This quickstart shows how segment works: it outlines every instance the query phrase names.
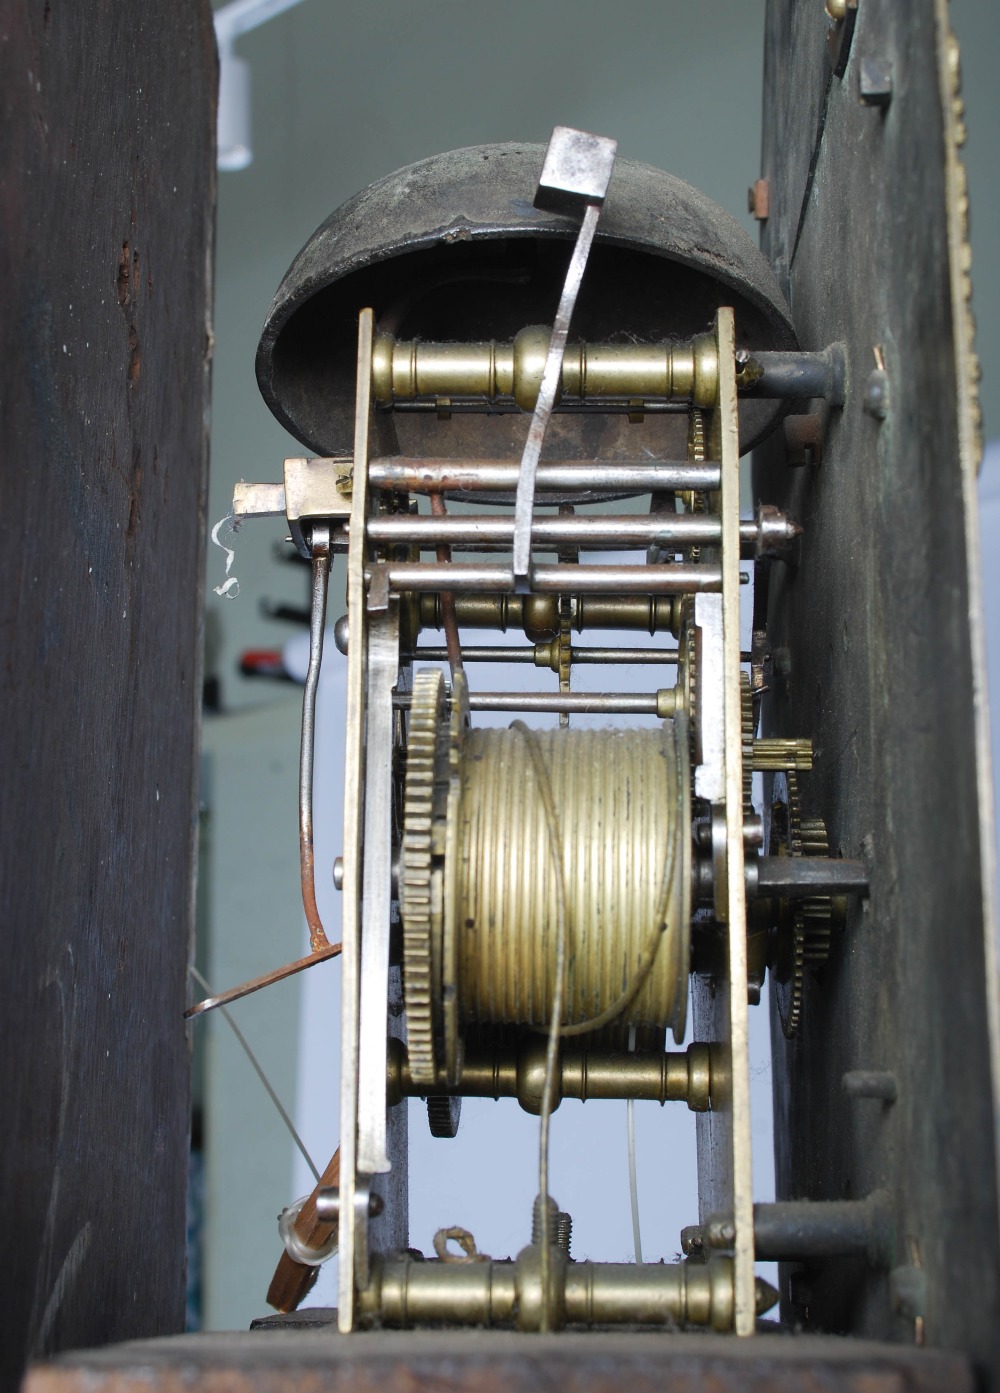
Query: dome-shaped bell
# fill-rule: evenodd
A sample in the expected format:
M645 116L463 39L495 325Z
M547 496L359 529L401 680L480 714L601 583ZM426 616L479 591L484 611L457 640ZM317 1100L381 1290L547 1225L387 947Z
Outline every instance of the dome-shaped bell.
M546 147L532 143L475 146L430 157L381 179L345 203L320 226L299 253L279 287L264 326L255 364L263 396L279 421L309 449L322 455L350 452L352 442L358 310L371 305L381 328L401 337L436 341L510 340L527 325L552 324L577 223L572 218L534 208L533 199ZM710 328L719 305L733 305L738 347L773 351L797 347L790 312L767 262L731 216L687 183L648 165L617 159L572 323L570 340L651 342L687 338ZM782 402L754 399L740 402L741 447L744 451L766 434L784 410ZM580 420L550 437L553 452L600 454L596 425ZM519 454L528 416L511 414L482 447L490 452ZM452 439L434 443L434 454L470 453L469 423L452 427ZM407 423L401 446L420 454L412 431L439 424L433 419L420 428ZM642 431L633 428L625 446L609 452L634 454Z

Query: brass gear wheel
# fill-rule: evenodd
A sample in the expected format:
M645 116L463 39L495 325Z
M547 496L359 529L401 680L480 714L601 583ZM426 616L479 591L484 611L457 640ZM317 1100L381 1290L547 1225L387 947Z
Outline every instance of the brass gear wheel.
M753 816L752 790L755 725L752 693L749 674L741 671L740 675L741 693L741 743L743 798L743 807L744 817Z
M788 924L785 930L790 936L790 951L784 968L785 980L776 979L776 998L783 1032L790 1040L798 1035L801 1025L806 970L822 967L829 957L833 914L832 900L828 897L815 897L807 900L794 902L788 908ZM787 792L783 826L779 830L783 854L794 856L829 856L829 844L826 826L822 819L802 819L797 773L790 769L783 775ZM779 807L780 803L772 809L772 826Z
M432 1086L436 1077L433 1014L434 989L432 941L440 929L440 893L435 890L434 851L435 806L438 799L438 745L442 728L446 733L444 680L440 670L421 670L414 675L407 744L400 884L400 903L403 928L403 976L409 1062L414 1082Z
M692 760L698 760L699 708L696 635L693 619L693 607L687 606L685 610L678 646L678 668L677 683L688 719L690 750Z
M802 902L801 913L803 921L803 948L804 966L808 968L821 967L829 958L831 944L833 905L830 897L816 897ZM802 855L810 857L829 857L829 841L825 824L822 819L806 819L801 822L801 834Z
M572 642L572 600L567 596L561 596L559 603L560 630L558 638L558 673L560 693L569 693L571 688ZM569 726L569 715L561 712L559 722L562 729Z
M429 1128L432 1136L436 1138L451 1139L457 1136L460 1120L462 1100L460 1096L448 1095L434 1095L427 1098L426 1105Z
M696 408L689 413L688 450L688 460L702 462L707 458L706 449L705 420L703 411ZM691 514L705 514L708 509L708 499L704 492L692 490L683 490L680 495L686 511ZM701 560L702 549L699 545L690 549L688 557L690 564L696 564Z

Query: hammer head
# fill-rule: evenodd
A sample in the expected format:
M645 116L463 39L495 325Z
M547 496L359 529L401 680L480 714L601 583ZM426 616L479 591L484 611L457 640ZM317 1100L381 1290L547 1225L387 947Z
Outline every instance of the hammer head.
M536 207L559 212L571 212L585 204L602 204L606 195L614 163L617 147L617 141L564 126L556 126L549 141L534 201Z

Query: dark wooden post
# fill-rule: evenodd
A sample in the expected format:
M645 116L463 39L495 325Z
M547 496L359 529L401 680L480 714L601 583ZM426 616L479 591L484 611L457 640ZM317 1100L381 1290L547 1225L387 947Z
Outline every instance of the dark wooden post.
M3 949L0 1024L1 1381L12 1387L25 1360L55 1350L178 1330L183 1326L185 1204L189 1114L189 1047L182 1018L193 899L211 294L216 60L209 0L0 0L0 903Z

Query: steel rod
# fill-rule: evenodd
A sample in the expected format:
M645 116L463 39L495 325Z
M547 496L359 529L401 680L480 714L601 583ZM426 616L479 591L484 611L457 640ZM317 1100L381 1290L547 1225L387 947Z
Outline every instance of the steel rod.
M754 1225L757 1256L763 1260L804 1260L858 1253L864 1254L881 1266L891 1248L892 1233L889 1204L880 1196L863 1200L791 1201L755 1204L754 1209Z
M652 543L663 545L718 545L721 533L719 517L706 514L672 514L652 516L638 514L621 516L536 516L531 527L534 546L645 547ZM514 533L514 519L509 515L453 515L446 517L396 514L370 517L366 531L371 542L384 545L415 544L428 548L443 545L474 546L481 543L510 546ZM754 522L745 525L747 540L756 540L758 529Z
M553 552L565 549L600 551L627 549L641 550L661 555L707 547L719 548L722 527L717 515L668 513L649 515L600 516L545 516L535 519L532 543L536 550ZM495 515L452 515L441 524L440 516L388 515L370 517L367 526L367 539L375 545L412 546L439 553L446 547L468 552L509 551L513 535L513 518ZM772 509L758 519L743 519L739 525L740 553L743 558L783 555L802 529Z
M864 861L821 857L775 857L758 857L756 864L756 893L760 896L771 895L785 899L805 899L820 896L833 896L850 894L866 896L869 890L869 869Z
M763 1260L801 1261L855 1254L863 1255L875 1267L887 1266L891 1257L893 1234L890 1198L885 1191L877 1191L862 1200L784 1201L754 1204L753 1211L756 1256ZM704 1242L711 1248L726 1248L732 1244L732 1218L728 1215L713 1215L703 1226Z
M674 688L669 688L660 693L502 692L486 692L470 693L468 698L470 711L590 714L624 714L647 715L672 714L674 705ZM410 693L396 693L392 699L397 709L408 709L411 701Z
M584 714L589 713L614 714L658 714L657 693L615 693L595 694L575 692L565 693L527 693L482 692L469 695L470 711L495 711Z
M820 352L783 352L773 351L753 353L748 364L751 380L740 388L740 395L770 398L799 399L826 398L834 405L843 405L846 367L843 345L834 344Z
M718 546L721 538L721 520L713 514L665 514L652 515L535 517L532 530L533 544L537 547L581 546L590 549L664 547ZM482 515L373 515L366 524L369 541L384 545L416 544L424 548L488 545L510 546L514 533L514 519L510 516ZM756 547L763 529L754 519L742 520L739 526L740 544ZM798 532L784 520L768 524L769 537L775 538L780 531L787 531L786 541L792 541Z
M692 490L715 492L720 486L720 466L712 462L687 463L671 461L644 462L568 460L563 462L541 462L536 471L536 496L545 492L585 490L636 492ZM520 467L516 461L489 459L472 461L444 458L381 457L371 460L368 479L373 486L414 491L515 491Z
M611 664L651 665L659 664L676 665L679 660L679 649L598 647L582 647L572 646L572 664L597 665ZM545 666L544 662L537 662L535 647L495 646L463 647L462 655L465 662L509 663ZM409 655L412 661L443 662L449 660L446 647L420 646Z
M477 646L462 648L463 662L488 662L526 664L535 665L535 648L506 646ZM411 652L409 659L414 662L444 662L448 660L447 649L443 647L421 646Z
M449 665L453 682L457 673L461 672L463 667L461 646L456 613L454 594L449 591L441 592L440 604L446 637L446 645ZM432 513L436 519L441 520L447 517L445 499L437 492L431 498ZM436 546L436 556L439 563L451 564L451 547L444 541Z
M614 566L565 564L532 567L531 589L537 593L661 594L668 595L718 591L721 587L721 571L717 565ZM433 591L514 593L514 579L511 568L503 566L402 563L388 565L388 586L393 591Z

